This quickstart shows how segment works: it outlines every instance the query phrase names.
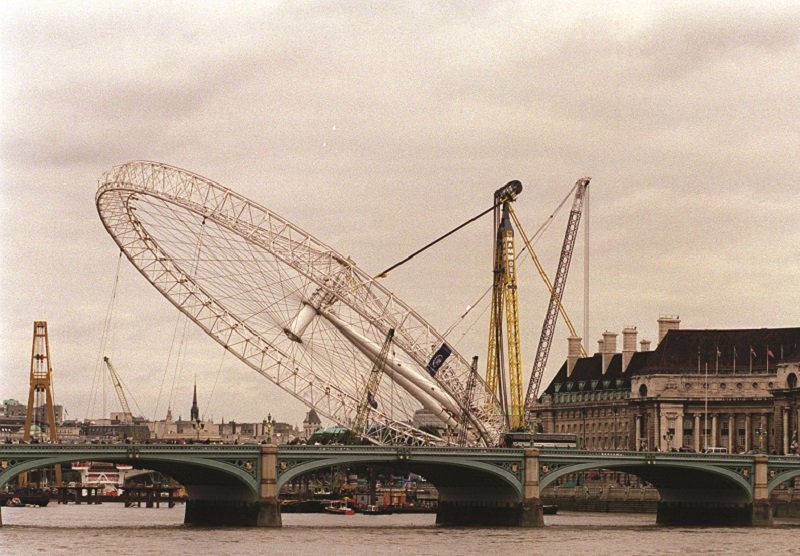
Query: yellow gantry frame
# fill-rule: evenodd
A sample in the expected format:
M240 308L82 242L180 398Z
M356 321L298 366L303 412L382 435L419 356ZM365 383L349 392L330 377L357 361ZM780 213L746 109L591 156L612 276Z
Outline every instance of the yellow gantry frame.
M516 253L514 245L514 232L509 220L510 199L503 202L501 220L497 228L494 256L494 271L486 377L487 389L500 400L507 415L507 426L511 429L517 429L524 426L524 409L519 322L518 293L516 274ZM508 367L509 382L507 394L503 374L503 320L505 320L506 328Z
M58 442L58 432L55 415L55 408L52 384L52 370L46 321L35 321L34 324L30 373L30 385L25 424L23 430L23 439L26 443L32 439L32 429L37 411L41 411L40 407L35 407L37 393L44 392L47 409L47 417L50 441L54 444ZM55 480L57 484L62 483L61 466L55 464ZM27 485L28 473L20 474L19 482L21 486Z

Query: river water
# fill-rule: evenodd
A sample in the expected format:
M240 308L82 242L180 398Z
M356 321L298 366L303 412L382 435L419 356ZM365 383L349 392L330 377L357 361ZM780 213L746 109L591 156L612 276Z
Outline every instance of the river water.
M282 529L186 527L182 524L184 508L125 508L120 504L84 505L52 505L42 508L3 508L0 532L0 555L170 555L312 555L316 556L355 555L395 556L442 555L520 556L536 554L581 556L586 555L736 554L751 556L761 554L800 554L800 520L777 520L774 528L701 528L656 526L654 514L625 514L562 512L554 516L545 516L545 527L537 529L495 528L447 528L435 526L433 514L416 514L373 516L341 516L321 514L284 514Z

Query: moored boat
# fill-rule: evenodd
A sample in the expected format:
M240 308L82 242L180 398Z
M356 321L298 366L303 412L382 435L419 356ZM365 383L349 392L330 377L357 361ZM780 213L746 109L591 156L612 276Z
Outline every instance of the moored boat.
M0 493L0 505L9 506L47 506L50 500L51 494L49 490L33 488L20 488L8 493Z
M324 508L324 512L340 515L355 515L355 510L349 505L348 500L334 500L330 504Z
M556 505L544 505L543 508L543 515L556 515L558 510L558 506Z
M393 513L391 508L386 507L382 507L375 505L368 505L361 508L361 513L368 515L385 515Z

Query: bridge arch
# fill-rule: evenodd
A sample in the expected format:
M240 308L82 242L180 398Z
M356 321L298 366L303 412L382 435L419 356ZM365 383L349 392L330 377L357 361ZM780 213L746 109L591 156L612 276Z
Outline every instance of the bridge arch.
M158 471L173 478L185 487L189 498L200 490L206 490L209 485L219 485L231 490L233 495L240 499L258 499L258 483L254 474L243 465L239 466L226 461L201 458L188 459L182 454L178 454L174 457L166 456L151 456L131 458L126 456L109 454L91 454L87 453L33 458L21 460L0 473L0 488L21 473L50 466L88 460L109 463L123 463L137 468Z
M294 479L309 473L334 466L379 465L406 472L412 472L424 477L439 489L451 487L469 486L478 487L482 484L507 490L507 498L519 502L522 498L522 485L518 476L513 471L488 462L461 458L450 458L439 456L416 456L408 459L400 459L394 454L383 454L379 455L341 455L307 460L295 463L289 458L280 458L279 466L287 464L286 470L280 473L277 480L277 490Z
M781 472L776 474L773 478L768 481L767 489L769 494L770 493L781 484L787 481L800 477L800 469L791 469L789 470L785 470Z
M661 472L678 469L684 470L699 479L703 479L711 477L721 480L733 487L738 487L740 493L752 500L752 486L749 479L733 470L727 468L690 462L676 461L661 461L652 465L629 461L611 462L607 460L603 462L584 462L561 466L550 472L544 474L540 481L540 489L551 485L560 478L575 473L596 470L605 470L625 472L641 478L653 484L659 491L663 488L670 488L681 487L680 483L686 476L675 478L674 474Z

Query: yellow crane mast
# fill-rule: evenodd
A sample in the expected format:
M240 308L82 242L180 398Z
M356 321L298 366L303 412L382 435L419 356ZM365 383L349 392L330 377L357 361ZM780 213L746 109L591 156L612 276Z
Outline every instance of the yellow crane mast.
M34 321L30 376L30 386L26 416L23 432L23 440L27 442L33 439L33 429L34 421L38 422L45 416L42 415L46 403L46 414L49 433L49 440L54 444L58 443L58 433L55 415L55 408L53 391L52 370L46 321ZM60 485L62 478L60 465L55 465L54 470L56 483ZM19 483L23 486L27 484L29 476L25 473L20 475ZM38 441L43 440L41 423L38 428L36 439Z
M392 327L388 332L380 351L373 364L361 399L358 407L356 417L352 428L353 432L359 435L363 434L367 421L367 417L371 408L376 410L378 406L377 399L377 390L385 368L390 346L395 332Z
M522 380L518 298L516 271L516 257L514 243L514 233L509 216L510 205L522 191L522 184L514 179L494 193L495 217L495 234L493 280L486 376L487 389L492 396L496 396L500 402L506 417L506 426L513 429L524 426L524 403L522 391ZM508 383L505 382L503 338L507 339ZM503 322L506 326L504 335Z
M47 421L50 439L53 443L57 443L57 428L55 420L54 401L52 382L52 369L50 361L49 344L46 321L34 321L34 327L30 373L30 386L26 417L23 432L23 441L30 441L32 436L34 420L38 421L43 417L42 410L46 403ZM41 440L43 427L39 427L37 440Z

